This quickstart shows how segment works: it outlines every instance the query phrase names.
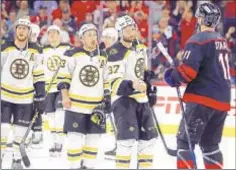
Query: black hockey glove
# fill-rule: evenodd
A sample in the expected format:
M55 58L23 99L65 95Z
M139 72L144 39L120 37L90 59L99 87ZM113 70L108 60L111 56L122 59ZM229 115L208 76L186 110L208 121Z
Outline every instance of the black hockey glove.
M34 99L34 110L38 111L40 113L38 114L43 114L45 110L45 97L39 97L35 96Z
M91 121L97 125L103 127L101 128L105 128L105 118L106 118L104 110L104 103L100 104L96 107L95 107L91 116Z
M155 86L152 86L149 90L147 96L148 94L148 98L150 106L152 107L156 104L157 98L157 93L156 95L157 89Z

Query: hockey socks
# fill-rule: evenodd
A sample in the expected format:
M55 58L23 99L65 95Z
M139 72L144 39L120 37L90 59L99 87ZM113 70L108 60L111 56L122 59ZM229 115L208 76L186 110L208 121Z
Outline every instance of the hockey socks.
M223 157L222 153L219 149L219 148L218 144L214 144L216 145L206 146L201 146L202 153L203 155L203 159L205 166L206 169L222 169L223 167Z
M194 166L191 153L189 150L179 149L178 148L177 155L177 168L180 169L193 169L194 167Z

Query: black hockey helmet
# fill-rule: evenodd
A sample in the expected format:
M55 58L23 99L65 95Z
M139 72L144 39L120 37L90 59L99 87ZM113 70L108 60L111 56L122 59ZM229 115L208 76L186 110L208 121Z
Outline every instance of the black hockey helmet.
M215 27L219 22L221 17L221 13L219 8L215 5L211 3L207 2L208 3L202 3L198 8L196 11L195 17L197 18L199 17L203 18L203 20L202 24L207 26L210 27Z

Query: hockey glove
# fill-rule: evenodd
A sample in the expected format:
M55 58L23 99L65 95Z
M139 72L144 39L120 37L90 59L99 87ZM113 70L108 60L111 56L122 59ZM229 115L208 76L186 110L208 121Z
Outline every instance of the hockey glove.
M105 128L105 118L104 107L104 103L102 104L100 104L96 107L95 107L91 116L91 121L97 125L103 127L101 128Z
M171 74L174 69L175 68L171 68L167 69L167 70L164 75L164 78L168 85L172 87L177 87L181 85L181 83L173 79L173 76L172 78Z
M43 114L45 110L45 97L34 97L34 109L40 113L38 114Z
M152 86L150 90L149 88L148 97L149 103L152 108L156 103L157 99L157 93L156 95L157 89L155 86L153 88Z

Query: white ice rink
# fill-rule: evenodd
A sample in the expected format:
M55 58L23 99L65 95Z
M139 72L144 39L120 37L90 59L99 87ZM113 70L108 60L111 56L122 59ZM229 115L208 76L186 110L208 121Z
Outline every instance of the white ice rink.
M49 157L48 150L47 146L49 146L48 136L48 132L45 132L44 137L43 149L31 149L27 151L31 161L31 165L30 169L69 169L67 162L65 150L63 156L59 158L53 158ZM159 137L156 146L154 149L155 150L154 165L153 169L176 169L176 158L168 155L167 154ZM220 146L223 153L224 159L224 169L236 169L235 160L235 137L224 137ZM101 145L96 168L99 169L115 169L115 162L113 161L105 160L104 157L103 151L107 151L113 147L113 137L109 135L103 135L101 141ZM2 169L10 169L11 165L12 157L11 159L12 152L8 151L3 160ZM175 136L171 135L165 135L166 140L169 147L174 149L176 147L175 140ZM199 151L199 147L196 147L197 158L198 168L202 169L204 168L200 150ZM131 168L136 169L136 160L134 158L131 163ZM136 146L134 146L133 154L133 158L136 156L135 150Z

